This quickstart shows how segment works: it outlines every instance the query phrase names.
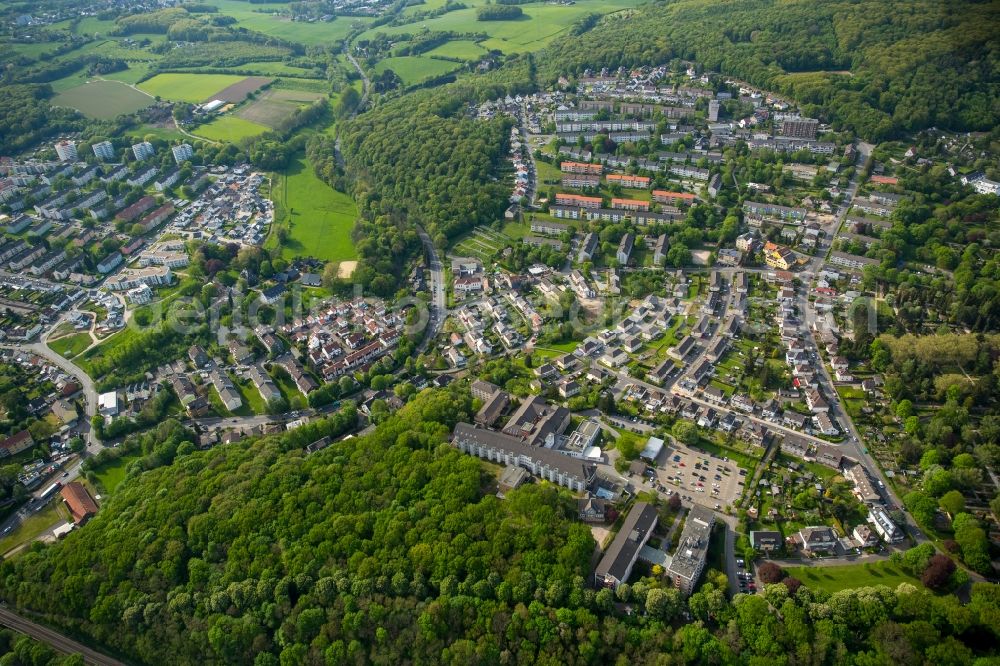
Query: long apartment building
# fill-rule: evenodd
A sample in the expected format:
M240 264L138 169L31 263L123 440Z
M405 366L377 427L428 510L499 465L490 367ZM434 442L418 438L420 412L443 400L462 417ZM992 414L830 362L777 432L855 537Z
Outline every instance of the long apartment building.
M645 502L635 502L617 535L603 556L595 570L594 578L596 586L615 589L627 581L640 555L653 533L658 521L658 514L655 507Z
M612 198L611 203L611 208L634 211L649 211L650 207L650 203L642 200L618 198Z
M567 456L547 448L531 446L520 439L500 432L478 428L468 423L458 423L453 433L452 444L461 451L497 463L521 467L538 477L568 488L576 492L582 492L588 488L596 476L596 466L579 459Z
M690 204L694 203L696 196L692 193L667 191L663 190L652 190L652 201L659 203L663 203L672 205L683 204Z
M574 206L587 209L597 209L602 207L603 201L601 197L591 197L565 193L556 193L556 204L566 206Z
M606 178L608 185L617 184L624 188L639 189L648 189L652 180L648 177L625 174L609 174Z
M560 170L564 173L599 175L603 173L603 164L594 164L583 162L565 161L560 164Z
M561 182L562 186L568 188L580 189L587 188L596 188L600 186L601 179L600 175L573 173L563 175Z

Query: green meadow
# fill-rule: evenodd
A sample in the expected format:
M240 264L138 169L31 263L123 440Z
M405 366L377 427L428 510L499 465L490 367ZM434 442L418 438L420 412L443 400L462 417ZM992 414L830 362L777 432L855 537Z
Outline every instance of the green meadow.
M344 193L336 191L318 178L305 158L300 155L283 174L276 175L272 194L275 204L276 227L288 228L288 237L282 248L282 255L287 258L298 256L311 256L328 261L356 260L357 255L351 238L351 234L357 215L357 208L351 197ZM279 241L273 232L268 242L273 246Z

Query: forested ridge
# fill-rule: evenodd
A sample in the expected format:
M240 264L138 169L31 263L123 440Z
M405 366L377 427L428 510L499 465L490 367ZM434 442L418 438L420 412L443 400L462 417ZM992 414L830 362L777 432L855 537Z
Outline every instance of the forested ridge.
M676 0L654 3L628 15L607 17L588 33L559 40L540 56L541 70L548 82L565 73L578 75L588 68L655 65L678 59L694 61L707 70L720 72L796 98L807 114L823 118L874 141L933 126L958 130L989 130L1000 122L1000 82L997 77L1000 55L997 27L1000 22L1000 5L994 2L915 0L835 0L819 3L806 0Z
M989 652L1000 636L1000 596L995 585L974 585L969 605L906 585L820 593L787 579L758 595L726 600L724 576L709 572L706 584L686 602L661 578L643 578L612 593L587 588L593 541L588 528L575 520L575 505L566 492L551 485L528 485L497 500L490 468L444 444L451 426L473 409L469 393L457 388L423 392L369 435L340 442L309 456L303 446L324 434L338 431L352 411L279 435L195 453L176 423L140 436L145 456L87 526L52 546L38 545L0 568L0 590L6 600L134 662L161 664L615 664L890 664L895 663L970 664ZM634 612L624 615L614 601L628 602Z
M468 104L530 89L534 77L533 62L527 57L513 61L497 73L428 90L419 91L386 102L340 125L341 146L346 163L346 180L335 165L333 141L319 137L310 144L309 153L319 176L336 187L353 191L362 219L355 230L356 249L364 261L355 272L353 279L383 295L392 294L406 261L421 250L414 226L422 225L441 248L449 239L479 224L487 224L501 217L510 189L499 177L506 155L511 121L508 117L482 121L468 116Z

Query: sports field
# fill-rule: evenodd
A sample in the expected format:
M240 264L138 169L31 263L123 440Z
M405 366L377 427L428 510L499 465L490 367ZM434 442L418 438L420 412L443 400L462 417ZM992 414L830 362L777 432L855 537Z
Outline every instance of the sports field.
M424 31L451 31L464 34L485 33L490 37L480 45L488 49L497 49L507 53L534 51L542 48L584 16L595 13L606 14L640 5L644 0L577 0L573 5L529 4L521 6L526 17L511 21L477 21L477 7L485 4L485 0L466 1L467 8L450 12L438 17L397 26L380 26L360 34L359 40L371 39L378 32L393 35L406 33L415 34Z
M333 189L319 179L305 158L300 155L285 173L276 177L273 197L275 202L276 216L275 227L284 226L289 229L289 237L282 248L282 256L289 259L299 256L309 256L328 261L354 260L357 255L350 236L357 216L357 208L350 196ZM277 236L273 233L268 240L269 246L277 243Z
M488 52L477 43L470 40L451 40L423 54L427 56L438 56L448 58L456 58L464 60L477 60Z
M256 136L268 131L268 127L235 116L228 115L217 118L193 130L192 134L216 141L235 143L245 138Z
M62 92L53 99L52 105L76 109L88 117L100 119L110 119L122 114L129 114L149 106L155 101L153 98L121 82L100 80L85 83Z
M460 67L459 63L420 56L388 57L380 61L375 68L376 73L380 74L387 69L391 69L398 75L405 85L410 85L454 71Z
M149 94L173 101L180 101L194 103L200 103L208 101L216 94L236 83L243 81L246 77L238 75L185 73L164 73L155 76L141 83L138 87Z

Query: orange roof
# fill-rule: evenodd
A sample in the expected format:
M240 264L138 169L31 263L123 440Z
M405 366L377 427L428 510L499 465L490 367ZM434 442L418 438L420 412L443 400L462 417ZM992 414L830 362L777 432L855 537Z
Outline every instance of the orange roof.
M634 175L620 174L609 174L607 177L608 180L630 180L643 182L648 182L650 179L647 177L638 176Z
M617 198L612 198L612 204L628 204L635 205L648 206L649 202L642 200L629 199Z
M75 481L67 484L61 489L61 495L66 502L75 522L80 522L97 513L98 509L96 504L85 487L81 484Z
M580 195L571 194L565 193L557 193L556 198L559 199L582 201L593 202L600 202L603 200L599 197L591 197Z
M658 190L653 190L652 195L666 198L689 199L693 200L695 197L694 193L677 192Z
M877 175L872 175L870 179L873 183L881 184L896 185L898 184L898 178L894 177Z

